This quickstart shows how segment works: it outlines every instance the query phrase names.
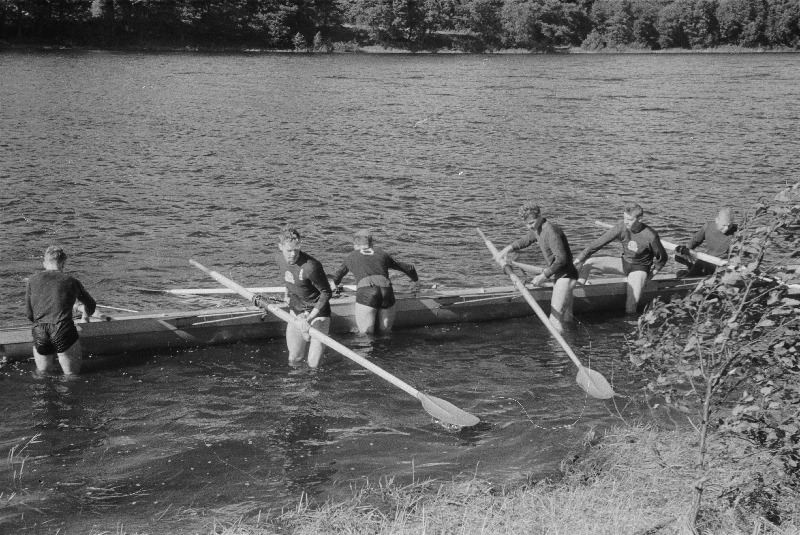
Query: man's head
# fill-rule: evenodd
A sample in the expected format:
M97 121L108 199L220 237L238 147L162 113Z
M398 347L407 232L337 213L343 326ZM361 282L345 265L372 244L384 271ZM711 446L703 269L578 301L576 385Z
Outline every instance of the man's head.
M366 230L359 230L354 234L353 239L353 244L355 249L361 249L368 248L372 247L373 243L373 238L370 232Z
M635 203L631 203L626 205L624 209L623 218L626 228L630 229L638 222L639 222L643 215L643 210L641 206Z
M523 220L526 225L530 226L534 224L536 220L540 217L541 213L541 209L539 205L534 202L529 200L522 204L518 210L518 214Z
M728 208L722 208L719 212L715 220L716 226L720 232L725 233L730 229L733 224L732 215L732 211Z
M48 270L63 270L67 259L67 255L60 246L51 245L45 251L43 261L43 266Z
M278 238L278 245L286 260L290 264L294 264L299 257L301 250L301 237L299 233L295 228L289 227L284 227L280 232Z

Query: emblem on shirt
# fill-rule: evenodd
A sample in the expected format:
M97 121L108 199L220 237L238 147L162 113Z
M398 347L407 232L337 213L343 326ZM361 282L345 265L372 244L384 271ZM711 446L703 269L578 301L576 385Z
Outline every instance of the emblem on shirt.
M292 273L292 272L287 270L284 277L286 282L293 284L295 283L294 277Z
M630 240L627 245L628 249L634 252L638 252L639 247L638 243L634 240Z
M298 280L300 280L300 281L304 280L303 274L304 270L304 268L301 268L298 275Z

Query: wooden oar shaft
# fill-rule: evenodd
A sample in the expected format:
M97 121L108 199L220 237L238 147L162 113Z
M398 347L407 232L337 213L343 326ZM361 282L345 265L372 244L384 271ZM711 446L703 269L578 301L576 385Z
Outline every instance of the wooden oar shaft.
M578 358L558 331L551 323L539 304L537 303L523 283L507 263L497 259L498 250L479 228L477 231L484 240L488 248L504 271L511 279L514 284L550 332L553 337L558 341L562 348L579 369L583 368Z
M717 257L696 251L690 251L691 256L695 258L719 266L727 265L727 261ZM678 246L675 244L661 238L661 243L666 249L675 252ZM604 228L613 228L614 225L597 220L594 225Z
M229 294L235 294L236 292L228 288L199 288L193 289L176 289L154 290L145 290L147 291L172 294L177 295L206 295ZM254 293L284 293L286 288L280 285L275 287L253 287L245 289ZM353 291L357 289L355 285L343 285L343 288Z
M235 294L236 292L228 288L209 288L211 289L200 288L190 289L171 289L163 290L163 292L178 295L205 295L228 294ZM285 293L285 287L281 286L275 287L262 287L244 288L248 291L254 293Z
M543 273L544 269L540 267L528 264L515 261L511 260L513 261L509 261L510 264L523 270L529 272L539 274Z
M99 308L105 308L107 309L121 311L133 313L138 313L138 311L134 310L117 307L103 305L97 304L96 307Z
M419 391L398 378L390 374L353 351L339 343L323 333L312 327L309 331L310 336L378 375L416 398L420 397ZM223 285L229 288L248 300L252 300L255 294L231 280L215 271L209 269L193 260L189 260L192 265L203 271ZM271 304L266 306L270 312L286 322L291 323L295 321L294 317L286 311L275 305Z

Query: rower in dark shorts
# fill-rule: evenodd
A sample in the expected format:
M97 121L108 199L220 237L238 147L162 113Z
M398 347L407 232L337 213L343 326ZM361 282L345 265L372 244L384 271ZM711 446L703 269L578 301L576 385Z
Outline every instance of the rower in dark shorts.
M373 245L373 239L370 233L362 230L355 233L353 240L354 251L347 257L334 275L333 282L337 288L348 271L355 277L357 285L355 315L359 332L366 334L381 331L387 332L391 330L396 315L394 294L388 271L393 270L401 271L409 277L416 287L418 280L418 275L413 265L396 261L385 251Z
M638 204L630 203L624 207L623 219L584 249L575 260L575 266L579 271L579 281L586 281L592 268L597 267L609 272L623 274L627 280L626 314L635 314L642 296L644 287L664 266L668 257L657 232L641 221L644 211ZM602 257L589 258L612 241L619 241L623 247L622 255L617 258Z
M87 320L95 312L96 302L77 279L63 272L67 257L62 248L57 246L51 246L45 251L43 265L45 270L30 277L26 289L26 311L28 319L34 323L32 328L34 360L39 371L50 371L54 364L54 355L58 356L59 362L65 375L78 374L81 368L82 350L78 332L73 320L73 307L77 301L83 304L83 319Z
M526 248L536 241L539 245L547 264L544 270L532 280L535 286L543 285L548 278L553 278L553 289L551 297L551 309L549 319L552 325L561 333L564 329L564 324L573 321L573 293L578 277L578 272L574 265L571 250L567 239L562 229L542 216L540 206L532 201L527 201L519 208L518 213L530 231L526 235L507 246L497 254L497 258L505 261L507 255L512 251L516 251Z
M287 323L286 338L290 365L298 365L307 357L308 367L317 368L324 354L325 347L320 340L310 337L309 332L311 327L326 335L329 331L331 318L330 298L332 294L327 277L321 263L311 256L301 250L301 235L294 227L284 227L278 235L278 247L280 252L275 254L275 261L283 276L286 289L285 299L295 320ZM265 308L264 297L257 295L252 299L255 305Z

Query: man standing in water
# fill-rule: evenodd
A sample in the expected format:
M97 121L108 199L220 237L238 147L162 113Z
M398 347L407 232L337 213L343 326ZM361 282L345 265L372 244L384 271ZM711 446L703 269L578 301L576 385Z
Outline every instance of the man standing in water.
M337 287L348 272L352 272L357 286L355 309L355 316L358 329L363 334L369 334L377 331L390 332L395 319L395 298L388 271L390 269L400 271L407 275L416 286L418 275L413 265L395 261L390 255L380 248L373 246L373 236L367 231L363 230L355 233L353 240L353 250L334 275L333 282Z
M706 244L707 254L724 259L728 257L728 251L734 235L738 230L738 226L733 222L731 209L722 207L714 221L706 222L703 226L686 245L681 245L676 248L675 260L689 267L688 272L679 274L686 276L708 276L714 273L717 266L711 263L698 259L692 260L690 252L702 244Z
M550 322L559 332L563 332L563 324L572 321L573 313L573 291L578 279L578 272L573 263L572 255L568 241L564 233L559 226L550 222L542 216L540 206L532 202L526 202L519 209L518 213L530 231L525 236L510 244L497 253L498 259L505 260L508 253L525 248L537 241L547 264L543 271L532 280L534 285L542 285L551 276L554 282L551 299Z
M309 330L311 326L325 334L329 332L331 311L329 303L332 293L329 283L321 263L301 250L301 236L297 230L287 226L279 233L278 244L280 252L275 255L276 262L283 275L286 288L286 298L295 321L287 323L286 336L290 364L299 364L304 358L308 349L308 366L315 369L318 365L324 352L324 345L319 341L310 337ZM262 304L263 296L256 296L252 299L255 305L265 308Z
M51 246L45 250L43 263L44 271L31 275L26 288L26 312L28 319L34 323L32 328L34 360L39 371L50 371L54 364L54 355L58 356L59 364L66 375L79 374L82 362L82 349L78 332L73 320L73 307L77 300L83 304L83 318L85 322L96 311L96 302L77 279L63 272L66 264L67 256L61 247Z
M668 258L667 254L656 231L641 222L644 210L637 204L629 204L624 208L623 219L584 249L578 256L575 263L580 272L580 279L586 280L593 266L624 274L627 278L626 314L635 314L642 295L644 285L662 269ZM601 257L586 261L595 253L608 244L617 239L623 246L622 256L618 258Z

